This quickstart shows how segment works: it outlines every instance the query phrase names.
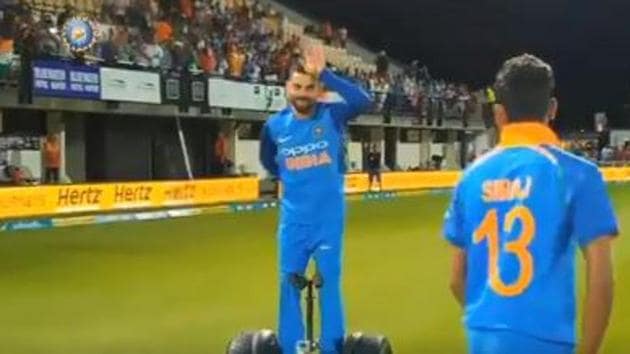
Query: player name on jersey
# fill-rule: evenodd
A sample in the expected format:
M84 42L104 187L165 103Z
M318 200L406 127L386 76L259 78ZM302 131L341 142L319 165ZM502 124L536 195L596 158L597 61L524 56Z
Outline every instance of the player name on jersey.
M312 154L289 158L286 159L286 166L288 170L301 170L319 166L331 164L332 160L328 152L324 151L318 154Z
M530 195L533 183L531 176L528 176L523 178L517 178L512 180L508 179L489 180L484 182L482 187L483 191L483 200L488 203L495 202L506 202L518 200L526 200Z

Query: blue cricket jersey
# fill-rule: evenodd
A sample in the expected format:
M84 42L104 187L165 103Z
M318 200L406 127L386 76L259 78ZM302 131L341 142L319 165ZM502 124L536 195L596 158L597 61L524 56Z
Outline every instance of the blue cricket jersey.
M260 160L264 167L272 174L279 177L282 183L281 222L307 224L342 218L345 214L344 185L345 161L344 134L348 121L356 117L368 108L372 102L369 94L360 87L338 77L329 70L324 70L319 78L326 88L336 92L343 98L345 102L333 103L317 103L314 115L308 119L296 119L292 108L288 107L270 118L264 125L261 136Z
M618 227L604 181L596 165L559 149L557 136L546 125L534 123L517 123L503 127L500 146L469 167L455 190L453 200L445 219L445 237L452 244L465 250L467 255L466 301L464 321L467 327L474 329L508 330L550 341L572 344L576 341L575 255L577 247L584 247L601 236L617 235Z

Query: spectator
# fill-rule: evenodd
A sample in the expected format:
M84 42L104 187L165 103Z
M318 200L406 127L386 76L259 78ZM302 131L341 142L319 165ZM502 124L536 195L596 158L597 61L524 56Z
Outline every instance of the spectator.
M174 44L166 43L159 46L161 52L161 56L159 62L159 68L164 71L171 69L176 69L174 70L180 69L175 64L174 52L172 48Z
M144 7L146 12L147 19L147 23L153 23L154 20L158 18L160 11L160 5L158 0L148 0L148 7Z
M420 81L419 75L420 69L420 64L419 60L413 60L407 69L406 75L411 78L416 82Z
M19 81L20 85L18 93L18 99L20 103L32 103L32 84L33 80L32 76L31 63L36 55L36 47L37 41L36 30L34 27L34 21L31 15L28 14L20 17L16 20L16 39L14 43L14 49L16 53L20 55L21 60Z
M229 65L226 58L224 57L220 60L219 65L217 71L217 73L221 76L227 76L229 67Z
M214 157L215 173L219 175L223 175L227 172L228 164L228 144L226 135L222 132L219 132L216 139L214 147Z
M213 50L211 46L207 45L203 40L198 46L198 60L199 66L203 72L207 74L216 72L217 67L217 61Z
M105 22L112 23L113 23L113 15L114 11L113 6L114 0L102 0L101 7L100 11L101 11L102 18Z
M59 182L59 174L61 163L61 148L58 135L50 133L45 139L42 144L42 154L44 158L45 176L45 183L53 184Z
M246 59L246 56L238 45L232 44L229 49L228 54L229 75L234 78L240 79L243 75L244 67Z
M390 117L393 112L401 112L404 106L405 101L407 97L404 90L404 80L401 74L394 76L393 84L389 86L389 90L385 104L385 111L384 113L386 117Z
M61 31L65 25L66 22L73 17L75 13L74 9L71 4L66 4L65 8L64 6L64 11L59 14L57 18L57 26L59 29Z
M113 0L111 7L112 14L112 18L115 24L120 25L127 25L126 17L127 11L130 5L130 0Z
M425 118L427 114L426 101L426 89L424 84L425 83L421 82L416 85L415 89L415 93L411 97L411 103L414 110L418 119L418 123L421 123L424 118Z
M13 8L19 5L20 1L21 0L3 0L1 1L0 2L0 10L3 10L9 8Z
M173 63L172 67L174 70L181 71L194 66L195 60L193 53L192 48L189 43L177 41L173 43L172 50L172 59Z
M376 90L377 82L377 78L374 72L372 72L368 74L367 79L367 86L368 90L373 92Z
M375 179L378 183L378 191L382 191L381 168L381 154L377 144L373 144L369 149L369 152L367 156L367 160L369 183L369 188L370 192L373 188L374 182Z
M376 59L377 75L384 78L388 75L389 69L389 60L385 51L381 51Z
M436 81L434 87L433 102L433 106L432 110L433 114L433 118L437 120L436 125L441 127L444 118L446 103L446 91L447 87L445 81Z
M448 107L449 111L453 111L455 107L456 101L456 93L454 84L448 84L445 89L444 94L444 98L445 106Z
M324 40L325 44L329 45L331 44L333 39L334 33L333 27L330 21L325 21L322 26L322 39Z
M345 27L341 27L338 31L339 42L339 46L342 48L346 48L347 47L348 33L348 29Z
M432 161L431 170L441 170L443 165L444 157L440 155L432 155L431 160Z
M483 105L483 110L482 115L485 125L489 128L494 126L493 111L493 107L496 101L496 95L494 89L489 85L485 90L485 95L486 101Z
M431 80L431 76L427 67L428 66L422 66L419 71L418 74L417 81L429 81Z
M266 11L264 6L261 1L256 0L252 7L253 7L253 17L257 19L260 18L261 18L265 15Z
M458 97L459 103L460 116L462 120L462 124L464 128L468 127L468 117L471 105L472 97L469 92L467 85L461 85L459 89Z
M154 23L147 21L152 19L146 15L149 11L148 4L145 4L145 0L135 0L127 9L127 13L126 17L128 26L137 29L142 32L143 32L149 29L149 24Z
M390 88L389 82L384 78L375 76L373 79L373 89L375 96L376 112L382 112L385 106L385 104Z
M28 185L27 184L26 175L24 170L22 167L18 166L12 166L10 165L6 167L6 173L10 179L12 184L18 186Z
M99 44L97 50L97 55L104 60L106 64L111 64L117 62L118 53L118 49L114 40L115 36L114 29L110 29L108 32L107 40Z
M612 162L615 158L615 153L614 149L611 146L607 145L602 148L601 153L601 161L606 162Z
M259 82L261 79L262 69L258 62L257 58L250 56L247 61L247 65L246 72L247 80L251 82Z
M157 44L151 34L146 33L143 37L143 42L140 49L141 52L136 61L136 64L147 67L155 68L160 67L165 56L164 49Z
M55 26L53 17L47 13L37 25L36 38L37 49L36 54L38 56L58 56L61 52L61 39L54 34L55 30Z
M172 40L173 36L173 29L170 23L169 23L164 16L160 21L156 22L154 26L155 32L155 37L158 43L163 43Z
M3 20L1 23L0 34L0 80L6 79L9 75L11 70L11 66L13 61L14 45L15 44L14 39L13 27L14 24L10 21Z
M114 30L114 35L113 42L116 58L115 56L116 61L121 62L126 62L133 63L137 56L138 56L136 51L132 46L129 40L129 33L127 27L121 26Z
M283 48L276 54L275 63L275 70L278 75L278 79L283 82L287 80L291 63L291 57L290 53L287 48Z
M630 161L630 141L628 140L626 141L625 141L623 149L622 148L621 159L623 161Z
M404 93L406 96L411 98L416 93L417 89L417 84L413 78L413 76L405 75L404 78L401 78Z
M180 9L183 16L188 19L193 19L194 17L194 12L193 1L191 0L180 0Z

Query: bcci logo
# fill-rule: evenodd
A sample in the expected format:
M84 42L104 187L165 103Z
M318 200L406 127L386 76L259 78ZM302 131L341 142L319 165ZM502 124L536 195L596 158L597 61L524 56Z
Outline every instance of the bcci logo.
M87 51L93 46L96 41L97 34L94 26L86 17L74 17L66 22L64 27L62 36L65 43L74 54L78 54Z
M322 138L324 131L322 127L321 126L317 126L316 128L315 126L314 132L315 136L317 139Z

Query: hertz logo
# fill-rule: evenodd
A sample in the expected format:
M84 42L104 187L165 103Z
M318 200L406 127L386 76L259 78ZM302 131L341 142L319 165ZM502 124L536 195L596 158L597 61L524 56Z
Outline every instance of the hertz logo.
M128 187L123 185L115 186L114 199L115 203L143 202L151 202L151 195L153 188L150 186L146 186Z
M64 188L60 189L58 194L57 205L60 207L67 207L85 205L96 205L100 204L103 193L103 190L100 188L89 187L81 190L72 188Z

